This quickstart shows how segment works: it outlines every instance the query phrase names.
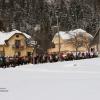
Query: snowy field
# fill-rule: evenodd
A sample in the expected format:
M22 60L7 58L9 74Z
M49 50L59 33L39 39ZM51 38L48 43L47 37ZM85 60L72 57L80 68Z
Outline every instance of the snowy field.
M82 60L76 61L71 61L63 62L51 63L35 65L30 64L30 65L21 66L14 68L0 69L0 100L100 100L100 58L95 58L93 59Z

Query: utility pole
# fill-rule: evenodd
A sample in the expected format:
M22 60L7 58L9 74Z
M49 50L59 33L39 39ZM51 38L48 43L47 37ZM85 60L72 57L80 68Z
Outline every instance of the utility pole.
M59 18L60 17L56 16L57 20L57 25L58 37L58 53L60 57L61 46L60 39L59 26Z

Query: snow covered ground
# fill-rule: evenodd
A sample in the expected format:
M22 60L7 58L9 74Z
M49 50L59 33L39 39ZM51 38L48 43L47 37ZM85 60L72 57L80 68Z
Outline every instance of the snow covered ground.
M32 65L33 64L21 66L14 68L0 69L0 100L100 100L100 58L96 58L92 59L83 60L73 61L61 62L53 63L48 63L46 64Z

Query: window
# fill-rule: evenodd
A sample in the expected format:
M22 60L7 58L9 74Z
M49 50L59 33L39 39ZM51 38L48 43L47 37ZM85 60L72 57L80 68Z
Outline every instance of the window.
M17 38L19 38L19 35L16 35Z
M27 55L28 57L32 55L32 53L31 52L27 52Z
M20 40L15 40L15 46L16 48L20 48L21 42Z

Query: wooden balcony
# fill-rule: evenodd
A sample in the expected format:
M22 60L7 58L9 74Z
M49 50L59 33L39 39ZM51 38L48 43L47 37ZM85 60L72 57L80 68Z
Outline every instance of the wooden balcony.
M25 49L25 46L23 45L18 46L14 45L11 47L14 49L22 50Z

